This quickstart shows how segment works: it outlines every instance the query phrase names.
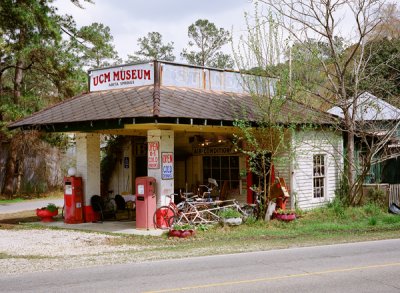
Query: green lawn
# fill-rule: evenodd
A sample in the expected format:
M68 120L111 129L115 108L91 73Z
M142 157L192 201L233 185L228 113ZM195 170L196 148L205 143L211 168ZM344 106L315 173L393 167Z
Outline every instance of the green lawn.
M346 208L336 205L301 213L296 221L288 222L282 222L274 219L268 222L260 221L254 221L234 227L218 225L208 227L207 231L197 230L196 236L184 239L178 238L172 238L165 235L158 237L144 237L129 235L114 240L113 245L125 244L146 246L154 253L160 252L157 258L168 258L242 252L306 246L374 240L396 238L400 238L400 216L390 214L374 205L370 205L354 208ZM145 258L146 251L138 251L134 253L138 257L142 254Z

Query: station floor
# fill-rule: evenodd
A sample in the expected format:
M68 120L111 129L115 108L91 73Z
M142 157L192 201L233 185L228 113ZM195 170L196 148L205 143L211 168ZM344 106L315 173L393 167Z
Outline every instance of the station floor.
M76 230L84 230L98 232L103 232L123 234L142 235L155 236L159 236L166 232L165 230L157 229L148 229L150 230L142 229L136 229L136 221L107 221L91 223L69 224L64 223L62 219L57 219L53 222L34 222L37 224L45 226Z

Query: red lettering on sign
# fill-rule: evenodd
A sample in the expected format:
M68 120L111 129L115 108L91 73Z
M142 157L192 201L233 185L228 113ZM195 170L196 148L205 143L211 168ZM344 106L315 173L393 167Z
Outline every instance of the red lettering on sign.
M149 70L143 70L144 72L144 79L146 79L150 80L151 78L150 73L152 72Z

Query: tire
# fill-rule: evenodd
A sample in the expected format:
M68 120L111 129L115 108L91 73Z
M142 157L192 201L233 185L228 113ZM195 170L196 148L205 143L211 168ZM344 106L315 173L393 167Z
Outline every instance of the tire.
M153 219L154 227L160 229L165 229L163 230L169 229L172 221L171 218L174 219L176 215L175 214L174 210L167 206L162 206L158 208L157 208L154 214Z

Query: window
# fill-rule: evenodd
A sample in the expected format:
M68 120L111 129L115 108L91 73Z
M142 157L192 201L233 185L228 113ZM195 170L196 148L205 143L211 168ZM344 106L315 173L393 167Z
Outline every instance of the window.
M314 155L313 158L313 197L316 198L323 198L325 195L325 177L326 173L325 162L325 155Z
M206 183L208 178L214 178L217 182L221 189L225 180L229 183L229 189L234 189L239 187L239 156L203 156L203 178Z

